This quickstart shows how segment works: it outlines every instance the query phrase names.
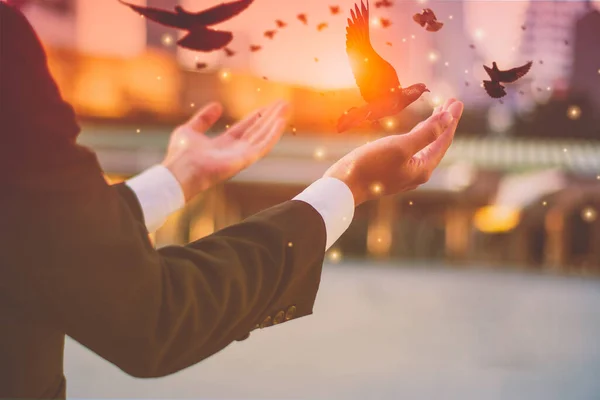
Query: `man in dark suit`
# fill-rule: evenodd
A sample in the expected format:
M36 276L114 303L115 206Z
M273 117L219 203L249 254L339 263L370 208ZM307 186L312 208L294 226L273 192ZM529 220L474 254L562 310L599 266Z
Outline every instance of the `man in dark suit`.
M65 398L66 389L62 363L65 334L70 336L127 373L137 377L157 377L171 374L209 357L236 340L246 339L250 332L311 314L319 285L324 251L348 228L355 206L378 196L412 189L425 182L451 143L463 107L460 102L450 101L407 135L392 135L356 149L331 167L323 177L294 199L258 214L196 242L154 250L145 224L160 225L160 207L175 208L201 191L237 172L269 150L283 132L283 104L272 105L260 118L252 116L216 142L212 151L197 145L206 139L200 133L218 117L218 106L212 105L175 131L165 162L125 184L108 185L93 153L75 143L79 130L72 108L64 102L48 70L42 46L23 14L0 2L0 221L0 398ZM171 185L170 193L160 200L162 184Z

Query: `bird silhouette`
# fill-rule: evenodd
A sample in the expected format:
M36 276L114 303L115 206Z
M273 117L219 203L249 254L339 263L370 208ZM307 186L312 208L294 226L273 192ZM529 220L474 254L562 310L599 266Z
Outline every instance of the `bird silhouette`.
M306 14L298 14L297 17L297 19L301 21L303 24L307 25L308 23L307 17Z
M332 15L334 15L339 14L340 8L339 6L329 6L330 11Z
M367 104L359 107L354 107L347 111L338 119L337 128L338 132L342 132L352 128L366 121L375 122L382 118L398 113L415 101L425 92L429 92L425 84L419 83L402 89L395 69L390 64L377 54L371 45L369 27L369 0L365 5L361 0L361 9L355 3L355 9L350 11L352 19L348 18L346 32L346 50L357 85L363 98Z
M269 30L264 32L264 36L272 40L277 32L278 31L273 30Z
M385 18L380 18L380 23L383 28L387 28L388 27L392 24L390 20Z
M180 6L175 6L175 12L149 7L144 7L130 4L122 0L118 1L129 7L133 10L146 18L163 25L187 31L189 32L176 43L181 47L193 50L205 52L209 52L223 48L233 40L233 34L228 31L222 31L211 29L209 27L226 21L239 14L251 5L254 0L240 0L228 3L224 3L197 13L192 13L185 10Z
M500 83L512 83L519 79L528 73L533 63L532 60L525 65L508 70L502 71L498 69L496 62L493 62L492 69L484 65L483 67L491 79L489 80L484 80L483 85L489 96L493 98L502 98L507 94L504 86Z
M328 27L328 24L324 22L322 23L321 23L317 25L317 29L319 32Z
M275 22L278 28L283 28L287 26L287 22L286 24L284 21L277 19Z
M393 6L393 4L391 1L387 0L376 1L375 6L377 8L382 8L380 7L388 8Z
M236 54L235 51L232 50L226 47L223 49L227 57L232 57Z
M262 49L262 46L258 45L250 45L250 51L252 52L256 52Z
M436 16L434 12L429 8L425 8L419 13L413 15L413 20L423 27L425 27L427 31L433 32L437 32L442 28L444 24L438 21Z
M207 63L201 62L197 62L196 65L196 69L201 70L207 68Z
M390 41L386 42L386 45L391 46L393 46L392 42L388 42Z

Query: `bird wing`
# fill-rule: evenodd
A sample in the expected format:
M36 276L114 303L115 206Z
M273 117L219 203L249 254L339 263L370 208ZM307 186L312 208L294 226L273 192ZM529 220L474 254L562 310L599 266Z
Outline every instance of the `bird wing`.
M173 27L181 29L188 29L187 21L179 15L173 12L168 11L150 7L144 7L130 4L122 0L119 0L120 3L129 7L136 12L141 15L153 21L161 24L166 26Z
M423 27L425 26L426 22L426 21L423 15L419 13L413 15L413 20L417 23Z
M486 67L488 66L483 65L483 67L486 72L490 78L490 79L495 80L496 77L494 72L492 68Z
M505 71L500 71L499 75L500 81L506 83L510 83L514 82L529 72L533 63L532 60L526 64L522 66L518 67Z
M441 22L435 21L433 21L429 23L428 22L426 30L432 32L436 32L440 30L443 26L444 24Z
M427 19L428 22L431 22L436 20L436 18L435 14L432 9L428 8L426 8L422 10L423 17Z
M355 3L355 11L351 10L352 19L348 19L348 25L346 29L346 49L355 79L361 94L365 101L370 102L384 95L389 94L392 88L399 88L400 84L395 69L390 64L377 54L371 45L369 31L369 17L368 0L366 8L361 0L361 11Z
M224 47L232 41L234 35L230 32L224 31L217 31L206 28L195 28L186 35L180 39L177 43L181 47L197 51L208 52L220 49Z
M214 25L230 19L239 14L251 5L254 0L239 0L234 2L224 3L202 11L197 13L189 13L193 16L196 23L207 26Z
M504 86L497 82L484 80L486 81L482 82L484 83L484 87L489 96L493 98L501 98L505 96L506 95L506 91L504 90Z

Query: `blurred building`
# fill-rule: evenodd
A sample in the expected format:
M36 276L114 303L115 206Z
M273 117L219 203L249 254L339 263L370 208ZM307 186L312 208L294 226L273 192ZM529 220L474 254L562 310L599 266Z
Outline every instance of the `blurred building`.
M520 51L523 57L535 61L536 65L528 75L530 79L535 79L537 85L543 88L550 87L564 90L570 80L573 69L575 33L575 24L582 14L586 12L590 6L589 1L574 1L552 0L550 1L530 1L525 18L524 29Z
M589 7L587 11L576 23L574 39L574 55L571 79L571 89L576 95L584 97L591 102L596 111L596 115L600 115L600 45L598 41L600 37L600 12L592 7L590 3L587 3Z

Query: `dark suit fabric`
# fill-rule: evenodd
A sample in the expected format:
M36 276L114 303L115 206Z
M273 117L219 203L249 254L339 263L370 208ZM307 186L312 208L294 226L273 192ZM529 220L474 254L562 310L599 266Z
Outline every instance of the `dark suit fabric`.
M205 359L253 330L311 314L319 284L325 244L325 229L322 217L309 205L299 201L289 201L253 216L242 222L183 247L173 246L155 250L149 241L140 207L133 192L125 185L108 186L98 170L93 174L84 168L81 172L70 171L68 181L52 175L39 176L39 184L3 192L0 202L2 226L0 245L0 316L3 328L0 332L0 397L64 397L63 362L64 335L68 335L129 374L138 377L159 377L173 373Z

